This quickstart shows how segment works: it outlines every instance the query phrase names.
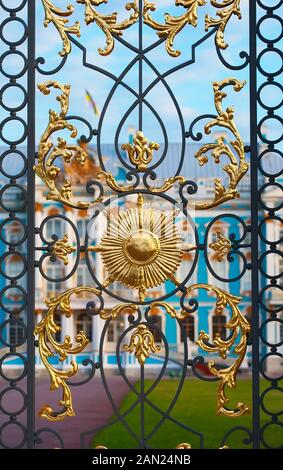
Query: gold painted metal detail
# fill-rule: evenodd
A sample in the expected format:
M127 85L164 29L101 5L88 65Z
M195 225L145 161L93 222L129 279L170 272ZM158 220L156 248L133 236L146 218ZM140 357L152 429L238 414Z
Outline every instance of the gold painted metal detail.
M196 27L198 20L198 8L207 4L206 0L175 0L175 6L181 6L186 9L185 13L177 16L165 13L164 19L164 23L160 23L152 17L151 12L157 11L155 3L149 0L144 0L143 12L142 13L144 23L156 31L159 38L166 38L165 46L168 54L173 57L178 57L182 53L174 47L174 42L178 34L188 25ZM115 43L114 39L115 35L122 36L123 32L134 24L138 22L140 14L138 4L138 0L134 0L126 3L125 9L131 13L128 18L120 22L118 20L118 13L102 14L95 8L107 3L108 0L76 0L78 4L84 5L85 9L85 20L86 26L94 22L102 30L106 38L106 44L104 48L99 47L98 51L100 55L107 56L113 51ZM68 24L68 17L72 15L74 11L73 5L68 5L65 11L54 5L51 0L41 0L44 8L45 13L44 26L47 27L51 22L55 26L62 40L62 50L58 53L62 56L71 53L71 44L69 35L73 34L80 38L80 24L78 20L72 25ZM240 4L240 0L222 0L222 4L217 0L210 0L212 6L218 9L216 19L207 14L205 18L205 30L208 31L210 27L216 28L215 43L220 48L225 50L228 46L224 38L226 26L234 14L241 20Z
M104 48L98 48L99 54L104 56L109 55L112 51L114 47L114 35L122 36L124 30L128 28L138 21L139 17L139 12L137 0L132 1L127 3L125 7L127 11L132 11L129 17L123 21L119 23L117 20L118 13L116 12L109 14L104 15L98 12L95 7L97 7L103 4L107 3L108 0L77 0L77 3L85 5L85 23L88 25L94 22L99 26L104 33L106 37L106 44Z
M155 301L157 302L152 302L149 307L149 314L152 309L160 307L164 309L167 314L169 314L171 318L175 318L179 320L182 320L186 318L187 314L184 312L183 311L179 312L170 304L162 301Z
M49 110L49 122L40 140L38 151L38 160L36 165L34 165L34 170L36 174L46 185L50 189L45 199L58 201L73 208L87 209L91 203L80 201L76 202L72 200L72 188L71 181L66 178L61 188L58 188L56 184L58 175L61 173L61 169L54 164L58 157L62 158L65 163L69 163L73 157L82 167L87 157L87 153L82 148L77 145L69 145L66 140L60 137L57 138L57 144L54 146L51 139L54 133L64 130L70 131L71 138L77 137L77 128L66 120L66 116L69 106L70 85L63 85L55 81L47 81L42 84L38 84L39 90L45 95L49 94L51 88L59 89L62 93L56 97L60 104L60 113L53 110Z
M66 335L62 343L58 343L54 337L62 328L55 322L55 316L58 311L63 314L68 318L72 313L70 298L73 294L78 295L83 292L89 292L99 297L100 291L94 288L86 287L76 287L68 290L56 297L45 300L48 310L45 316L36 326L34 333L38 338L38 346L41 359L45 367L49 374L51 383L50 388L51 392L61 387L62 391L62 398L59 403L64 410L57 412L49 405L44 405L39 412L40 417L44 418L50 421L59 421L63 419L67 416L75 416L72 400L72 396L67 381L77 373L78 369L78 365L75 360L71 360L69 370L57 369L47 360L58 353L61 364L67 359L70 354L74 355L82 352L89 342L84 332L80 331L75 337L76 343L74 346L70 337Z
M154 19L150 13L156 10L155 3L149 0L145 0L143 14L145 24L146 24L156 31L158 36L161 38L166 37L165 48L170 56L177 57L181 54L180 50L174 48L174 42L176 37L183 29L186 25L190 25L196 27L198 22L198 8L206 5L207 1L205 0L175 0L175 6L181 6L187 10L186 12L179 16L175 16L168 13L165 13L164 23L160 23ZM233 15L235 15L241 20L240 4L240 0L222 0L222 4L217 0L210 0L211 5L218 9L216 15L220 18L213 18L207 14L205 18L205 31L212 27L216 27L215 44L222 49L226 49L228 46L224 38L226 26Z
M186 443L182 443L180 444L175 448L178 449L192 449L192 446L190 444ZM221 449L229 449L229 446L225 445L221 447L218 448Z
M59 53L60 56L63 56L71 52L71 44L68 35L71 34L75 35L80 38L80 24L77 20L72 26L68 25L69 19L68 21L67 17L71 16L74 11L73 5L68 5L66 11L64 11L58 7L54 5L53 1L47 0L41 0L44 8L45 13L44 26L47 27L51 23L55 26L62 40L63 45L62 49Z
M109 188L118 193L120 193L130 191L135 189L136 188L132 185L133 186L120 186L113 175L111 173L104 171L100 171L96 176L97 179L105 179L106 183L107 184Z
M241 0L223 0L219 4L219 0L211 0L211 5L214 7L219 9L216 14L219 18L213 18L206 14L205 21L205 31L212 27L218 27L215 37L215 42L218 47L222 49L227 49L228 45L225 41L224 34L225 36L225 30L228 23L232 16L235 15L240 19L242 18L240 8L240 4Z
M140 365L144 366L146 360L150 357L151 353L155 353L161 350L160 346L155 344L154 338L151 332L145 324L139 324L133 332L131 336L129 345L124 345L123 347L124 351L131 353L135 350L135 357L137 358Z
M192 449L192 446L188 443L181 443L175 448L178 449L183 449L181 450L188 449Z
M111 282L118 281L129 287L139 290L139 301L144 301L147 289L159 285L175 273L182 260L182 250L181 239L174 221L174 215L168 216L161 212L144 206L144 197L139 193L137 200L137 207L123 212L112 218L108 218L107 227L99 245L89 249L101 253L102 260L109 275L103 286L108 286Z
M184 183L185 183L186 180L185 177L178 175L179 176L171 177L167 178L160 187L149 186L148 188L151 193L162 193L167 191L170 189L177 183L180 185Z
M119 193L127 192L136 189L134 185L130 186L120 186L112 174L104 171L100 171L95 177L99 179L104 178L109 188ZM173 177L170 177L166 179L160 187L148 186L149 192L159 194L157 193L162 193L167 191L173 187L177 183L180 185L186 181L185 177L181 176L177 176Z
M107 320L111 318L114 319L118 317L121 314L126 312L129 313L129 311L136 312L138 311L138 306L134 304L119 304L116 306L108 311L101 311L100 313L100 317L105 320Z
M203 145L195 156L198 160L201 167L208 162L207 152L211 151L211 154L214 159L215 163L219 163L221 155L225 155L229 158L230 162L223 167L229 178L229 185L224 187L220 178L215 178L214 182L215 186L215 195L213 201L205 201L198 203L188 203L196 209L208 209L219 205L231 199L240 197L237 187L240 181L247 172L249 167L248 163L245 160L245 156L244 143L234 121L234 107L229 107L224 111L222 106L223 100L227 95L222 89L228 86L233 86L234 91L240 92L246 83L233 78L229 78L219 82L213 82L215 106L218 116L206 124L204 130L207 135L211 134L211 129L216 126L226 129L232 133L236 140L230 141L230 147L225 141L225 136L223 135L218 138L216 142Z
M175 0L175 6L181 6L187 10L186 12L179 16L175 16L165 12L165 23L160 23L154 19L150 13L156 10L155 2L144 0L144 12L143 10L144 23L157 31L157 35L161 38L165 37L166 39L165 47L169 55L173 57L177 57L181 54L180 50L174 49L174 42L176 37L185 26L188 25L197 26L198 14L198 7L204 6L206 4L206 0Z
M141 131L138 131L134 137L133 144L129 143L123 144L121 148L127 151L128 156L131 163L135 166L137 170L142 172L146 171L147 167L151 162L153 157L153 151L159 149L160 145L155 142L148 142L148 140Z
M244 359L246 353L248 336L250 332L250 324L242 314L238 306L241 299L217 287L207 284L194 284L187 288L187 294L190 294L193 290L202 289L215 293L217 297L215 312L216 315L221 315L227 306L230 308L232 315L226 326L233 333L226 339L222 339L218 333L212 341L206 331L200 331L198 339L196 343L205 351L218 354L223 359L227 359L227 354L235 346L232 352L238 357L232 365L224 368L218 368L213 360L208 362L208 367L211 374L220 379L217 394L217 414L223 414L230 417L238 417L248 412L248 406L241 402L237 404L237 409L230 409L226 407L229 400L226 396L225 391L226 386L232 389L236 387L236 379L238 371Z
M216 233L217 237L217 240L209 244L209 247L213 249L217 254L217 260L220 262L224 259L231 250L232 244L230 240L226 237L223 234L219 229Z
M57 258L62 260L64 264L64 265L68 265L69 261L68 255L76 251L76 248L72 247L68 242L68 234L65 234L63 238L63 239L57 241L52 245L52 249L51 253Z

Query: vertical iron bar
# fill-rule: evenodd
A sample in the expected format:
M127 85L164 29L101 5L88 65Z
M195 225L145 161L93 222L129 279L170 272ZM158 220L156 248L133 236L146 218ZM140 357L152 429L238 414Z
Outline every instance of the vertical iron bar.
M257 17L256 19L257 8L255 0L250 0L249 15L250 64L249 70L250 76L250 131L251 163L250 171L251 179L251 217L252 271L252 324L252 394L253 404L252 415L253 437L253 448L260 448L260 420L259 397L260 390L259 387L259 282L258 259L258 182L257 129L257 42L256 38L257 32Z
M144 367L142 364L140 367L140 383L141 381L140 390L140 439L140 446L141 448L145 448L145 443L144 439L145 435L145 429L144 424L145 426L144 405Z
M143 0L139 0L139 131L143 131Z
M28 127L27 160L28 160L27 185L27 293L28 291L27 302L27 401L27 448L34 448L35 413L34 415L35 389L35 358L34 333L35 297L34 260L34 235L35 213L35 177L33 169L35 150L35 0L29 0L28 3L28 119L27 117Z

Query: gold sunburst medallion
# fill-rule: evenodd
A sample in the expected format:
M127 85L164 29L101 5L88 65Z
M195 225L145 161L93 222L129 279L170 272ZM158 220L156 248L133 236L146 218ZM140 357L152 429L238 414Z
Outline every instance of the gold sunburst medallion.
M116 216L108 218L107 228L101 239L100 246L90 247L90 251L100 252L104 264L109 276L103 285L107 286L114 281L118 281L129 287L138 290L140 301L144 300L146 290L161 284L168 279L172 278L182 259L182 241L174 221L174 211L169 215L155 209L144 207L144 197L139 193L137 201L137 207L121 212Z

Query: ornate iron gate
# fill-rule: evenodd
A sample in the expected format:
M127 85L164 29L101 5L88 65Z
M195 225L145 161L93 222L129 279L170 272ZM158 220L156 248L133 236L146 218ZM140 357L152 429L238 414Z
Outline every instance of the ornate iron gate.
M91 384L94 376L100 374L106 396L113 408L114 422L120 422L138 448L151 448L150 440L168 422L184 430L184 443L176 442L172 436L171 448L185 448L191 445L190 436L196 436L198 447L206 447L204 433L173 416L172 412L186 382L188 372L200 380L219 382L214 403L217 415L232 418L230 429L223 434L218 447L233 446L233 433L242 432L246 447L272 447L266 436L269 429L280 426L280 410L269 409L265 401L268 394L283 392L278 383L281 377L270 373L266 364L272 357L282 359L282 337L273 341L266 332L282 323L280 299L280 270L269 269L268 259L272 262L283 255L279 249L280 239L269 239L267 224L281 222L282 204L279 199L281 162L274 167L269 163L283 154L277 147L282 137L265 134L263 128L270 119L282 126L282 118L276 115L281 103L271 104L262 97L283 89L278 79L283 66L267 65L270 53L283 60L278 44L283 35L267 37L263 25L268 21L283 24L278 10L283 0L241 0L172 0L163 18L158 1L136 0L120 5L119 14L113 12L119 2L101 0L77 0L76 7L59 8L56 1L0 1L2 23L0 33L5 49L0 60L3 85L0 93L2 110L6 113L0 127L1 148L1 263L1 378L0 407L2 415L0 445L9 448L33 448L43 443L46 433L55 436L60 447L64 447L64 436L56 427L58 421L72 420L76 412L76 403L72 396L74 387ZM169 81L180 70L188 70L198 59L198 48L213 37L219 62L223 65L221 76L214 79L208 101L214 100L214 108L188 122ZM83 117L72 104L74 88L60 78L74 48L78 48L82 56L81 72L86 69L113 81L95 126ZM127 93L128 106L110 138L115 160L123 174L114 174L113 163L104 158L103 134L106 119L111 116L110 105L120 87ZM150 96L160 84L164 88L176 112L181 138L175 155L159 109L153 105ZM80 321L83 326L93 324L97 330L97 352L93 355L79 355L87 350L90 339L84 327L71 336L60 337L64 316L69 322L76 297L85 303ZM50 39L61 45L58 64L52 69L45 59L36 55L36 18L43 13ZM235 29L241 27L241 7L250 20L247 47L236 63L231 63L225 54L234 44L227 44L226 33L232 21ZM106 372L111 360L135 398L126 410L120 409L114 401ZM230 402L243 361L250 361L252 369L252 408L242 401L233 406ZM166 410L151 400L151 394L174 367L179 371L177 390ZM80 22L73 20L78 12L83 13L88 30L99 30L106 36L96 52L97 63L88 59L88 49L80 40ZM61 394L55 405L36 404L37 370L43 366L50 375L50 400L55 389ZM214 320L211 331L199 330L196 338L192 332L201 302L213 302ZM131 53L131 59L117 74L102 63L118 45ZM239 129L243 87L249 88L249 113L250 143L245 143ZM238 199L240 208L242 183L248 179L250 191L250 220L244 220L230 202ZM41 319L35 319L36 302L43 300L35 274L54 287L55 294L48 298ZM197 182L182 171L187 158L187 145L196 144L194 156L200 168ZM203 200L199 197L201 174L208 164L216 171L213 185ZM251 278L249 315L244 314L237 286L245 276ZM179 35L195 28L206 31L188 46L177 47ZM161 130L162 142L153 142L155 129L149 134L145 109L151 112ZM211 261L211 252L218 264L242 262L237 272L219 273ZM82 262L87 267L88 284L67 284L76 276ZM135 128L128 141L121 141L128 119L136 109ZM200 213L215 209L202 232L195 222ZM208 272L212 282L192 282L197 267ZM79 212L86 221L83 239L70 210ZM42 92L50 108L49 114L36 108L36 97ZM160 417L151 430L147 428L145 407ZM164 70L151 57L157 49L160 56L171 58ZM4 403L13 393L23 405L11 410ZM79 168L88 178L84 195L76 178ZM110 330L116 347L111 357L106 350L105 343ZM250 427L238 425L237 420L248 412L252 413ZM54 204L49 211L40 212L45 201L36 199L38 193ZM126 419L139 409L139 426L132 426ZM7 31L14 24L23 30L15 40ZM94 422L92 432L85 428L81 435L81 445L85 446L85 438L97 430ZM138 379L128 379L125 363L138 373ZM178 346L167 339L170 328L177 332ZM42 419L54 423L37 427L35 420L38 410ZM56 219L68 226L65 233L56 233ZM157 39L145 44L144 30L153 32ZM125 30L136 32L137 44L125 38ZM22 100L14 106L14 99L9 100L9 92L22 94ZM76 142L78 125L84 126L88 133ZM192 341L205 353L192 355L190 349ZM149 386L146 377L152 368L158 373ZM95 146L99 170L90 155L91 144ZM94 112L98 115L97 105L91 94L86 92ZM71 380L84 367L88 377ZM268 203L269 190L275 191L275 199ZM136 69L134 84L126 77ZM246 71L249 83L237 78ZM145 67L155 75L149 82ZM36 142L36 121L41 132ZM53 275L52 262L61 275ZM260 388L260 376L268 381ZM166 318L167 330L162 327L162 318ZM201 140L217 131L210 140ZM219 164L224 176L217 173Z

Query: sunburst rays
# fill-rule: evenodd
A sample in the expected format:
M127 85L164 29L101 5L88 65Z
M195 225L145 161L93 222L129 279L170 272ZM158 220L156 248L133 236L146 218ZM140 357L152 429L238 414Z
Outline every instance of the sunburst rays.
M92 247L92 251L96 251L101 253L102 260L109 275L104 285L108 285L112 282L118 281L129 287L138 290L140 301L144 300L147 289L157 286L173 276L182 260L182 242L174 221L174 211L169 215L157 210L145 207L143 196L138 194L137 207L121 212L116 216L108 217L106 230L101 239L100 246Z

